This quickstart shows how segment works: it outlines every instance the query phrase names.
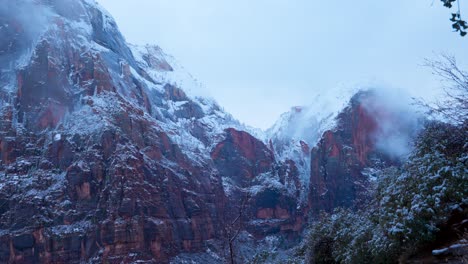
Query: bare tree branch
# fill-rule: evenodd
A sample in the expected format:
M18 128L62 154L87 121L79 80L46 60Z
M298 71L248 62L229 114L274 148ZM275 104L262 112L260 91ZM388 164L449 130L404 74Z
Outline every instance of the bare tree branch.
M233 221L229 221L225 220L226 225L224 226L224 230L226 238L229 248L229 258L231 264L235 264L235 259L234 244L236 240L244 228L243 223L243 219L246 213L247 205L251 197L248 188L244 188L248 190L241 190L242 194L241 202L238 208L238 212L237 212ZM248 185L250 187L250 181Z
M424 102L420 103L429 109L431 114L441 117L452 123L459 125L467 124L468 112L468 73L459 68L456 59L452 56L446 54L442 54L440 60L426 60L424 65L432 69L433 74L439 77L443 84L444 98L436 102L431 104Z

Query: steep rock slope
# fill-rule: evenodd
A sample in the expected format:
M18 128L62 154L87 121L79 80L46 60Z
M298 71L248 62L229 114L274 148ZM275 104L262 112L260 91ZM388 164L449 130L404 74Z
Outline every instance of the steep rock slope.
M287 233L299 233L303 227L305 216L304 212L301 208L299 199L300 175L294 162L290 160L283 162L276 161L273 152L265 144L248 133L230 128L226 130L226 138L215 147L212 153L213 161L222 178L224 189L228 197L229 219L235 219L240 212L247 230L258 237L263 237L270 234Z
M298 213L295 194L283 193L287 186L296 184L298 175L293 162L278 163L264 144L243 130L247 130L211 100L185 94L198 86L190 76L169 56L155 46L137 47L126 44L111 16L91 0L44 0L13 3L2 11L1 40L0 112L2 116L0 127L0 202L0 261L15 263L70 263L107 261L113 263L138 261L167 262L180 253L205 251L210 241L225 241L226 220L236 216L230 213L242 203L238 198L247 192L251 198L241 227L260 237L273 233L301 231L302 214ZM34 11L34 15L28 18L18 15L25 10Z
M337 207L346 207L359 206L359 201L366 198L367 192L373 179L368 175L373 167L383 167L399 163L405 156L411 148L411 140L417 131L420 124L418 116L405 100L405 96L378 90L357 91L352 95L348 92L343 92L343 96L333 99L333 106L323 105L330 100L325 99L310 107L294 107L290 112L283 114L277 123L267 131L270 144L279 160L292 159L301 170L300 177L303 193L301 197L306 199L305 203L307 210L314 216L323 210L330 211ZM397 95L403 103L395 104L387 99Z
M172 71L162 55L156 62L148 55L147 61L137 61L109 15L92 1L26 1L20 8L30 8L43 14L39 31L32 37L26 29L32 25L12 15L5 25L15 24L15 30L6 32L6 37L14 43L6 46L22 49L13 42L34 37L32 46L7 55L14 54L2 72L2 117L1 149L3 177L0 192L2 201L0 258L2 262L43 262L66 263L92 260L127 261L134 259L166 261L178 252L202 250L204 241L218 237L224 204L224 194L220 179L211 168L204 141L213 135L209 129L199 131L200 127L235 122L211 101L202 102L190 99L174 83L155 80L142 64L160 71Z
M352 97L349 104L337 117L334 129L326 131L322 136L316 147L312 149L310 159L311 168L309 206L314 215L321 210L330 211L337 207L346 207L359 206L359 201L366 198L372 179L370 170L398 164L411 149L411 142L420 125L419 117L413 113L407 105L403 106L389 104L385 95L375 91L358 92Z

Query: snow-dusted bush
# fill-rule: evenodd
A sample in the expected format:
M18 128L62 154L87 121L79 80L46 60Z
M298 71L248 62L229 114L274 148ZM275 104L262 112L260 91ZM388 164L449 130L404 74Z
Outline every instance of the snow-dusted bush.
M312 259L314 260L314 263L367 263L370 258L370 251L366 244L372 237L371 227L375 225L370 221L365 212L360 212L354 213L347 209L338 209L331 215L322 214L322 221L313 226L310 234Z
M455 210L466 210L468 203L468 135L466 131L450 125L441 123L430 123L417 139L415 149L408 162L401 169L388 169L381 174L377 195L380 224L389 237L409 249L414 249L420 244L432 240L440 225L446 221Z

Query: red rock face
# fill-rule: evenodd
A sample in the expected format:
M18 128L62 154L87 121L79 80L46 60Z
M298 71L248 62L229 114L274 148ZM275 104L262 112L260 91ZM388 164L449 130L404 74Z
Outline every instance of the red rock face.
M360 194L366 191L367 180L361 173L362 169L373 164L373 159L378 159L389 164L398 162L376 148L376 138L380 136L379 122L390 119L391 115L384 108L372 107L366 107L366 105L375 102L376 98L372 93L360 93L353 98L349 107L338 116L338 125L335 130L325 132L317 146L311 150L311 174L309 204L310 209L317 214L321 210L329 211L340 206L348 207L353 206Z
M310 149L309 145L305 142L304 141L300 141L301 148L304 155L308 155L310 153Z
M230 177L237 182L241 186L256 176L271 170L274 163L274 156L270 149L267 148L266 145L246 132L236 130L231 128L226 130L226 139L218 144L211 153L211 157L221 174Z
M295 185L295 189L299 189L298 172L293 161L289 160L285 163L276 162L271 149L262 142L245 132L232 129L226 129L226 138L215 147L211 154L214 163L224 181L229 187L227 210L226 217L234 220L244 198L248 196L248 202L243 209L244 221L247 230L252 234L260 238L270 234L293 233L297 236L303 227L304 212L298 209L298 193L291 194L284 190L271 186L266 186L268 182L276 182L280 185L285 186L289 184ZM259 187L260 191L251 191Z
M377 131L378 128L376 119L381 118L374 115L372 115L366 111L361 103L357 108L354 113L352 118L352 146L354 146L359 162L363 165L368 164L369 153L373 151L375 142L373 140L373 136Z

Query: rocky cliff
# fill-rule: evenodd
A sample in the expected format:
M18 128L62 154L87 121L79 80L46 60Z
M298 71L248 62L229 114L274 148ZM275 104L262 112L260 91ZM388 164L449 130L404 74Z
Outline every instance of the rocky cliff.
M312 149L310 157L311 162L309 207L314 214L324 210L329 212L337 207L359 207L359 202L366 198L374 179L369 175L368 170L386 167L392 165L398 165L411 150L411 143L420 126L420 117L409 110L407 106L403 107L389 104L384 94L374 91L358 92L352 97L347 107L337 115L335 125L333 129L325 131L316 146Z
M355 100L338 117L337 126L326 132L313 128L314 137L320 140L317 146L307 138L290 143L280 139L274 131L270 133L271 140L261 140L219 107L213 100L194 95L198 85L174 59L155 46L137 47L127 44L110 15L92 0L43 0L11 3L0 9L0 116L0 263L129 263L133 262L166 263L178 255L205 252L216 255L215 259L222 261L229 229L236 228L255 241L274 235L297 240L307 221L309 212L351 205L358 196L362 169L370 164L375 157L389 159L379 154L373 137L376 128L375 117ZM35 11L28 17L20 16L27 10ZM231 222L240 215L240 219L235 226Z

